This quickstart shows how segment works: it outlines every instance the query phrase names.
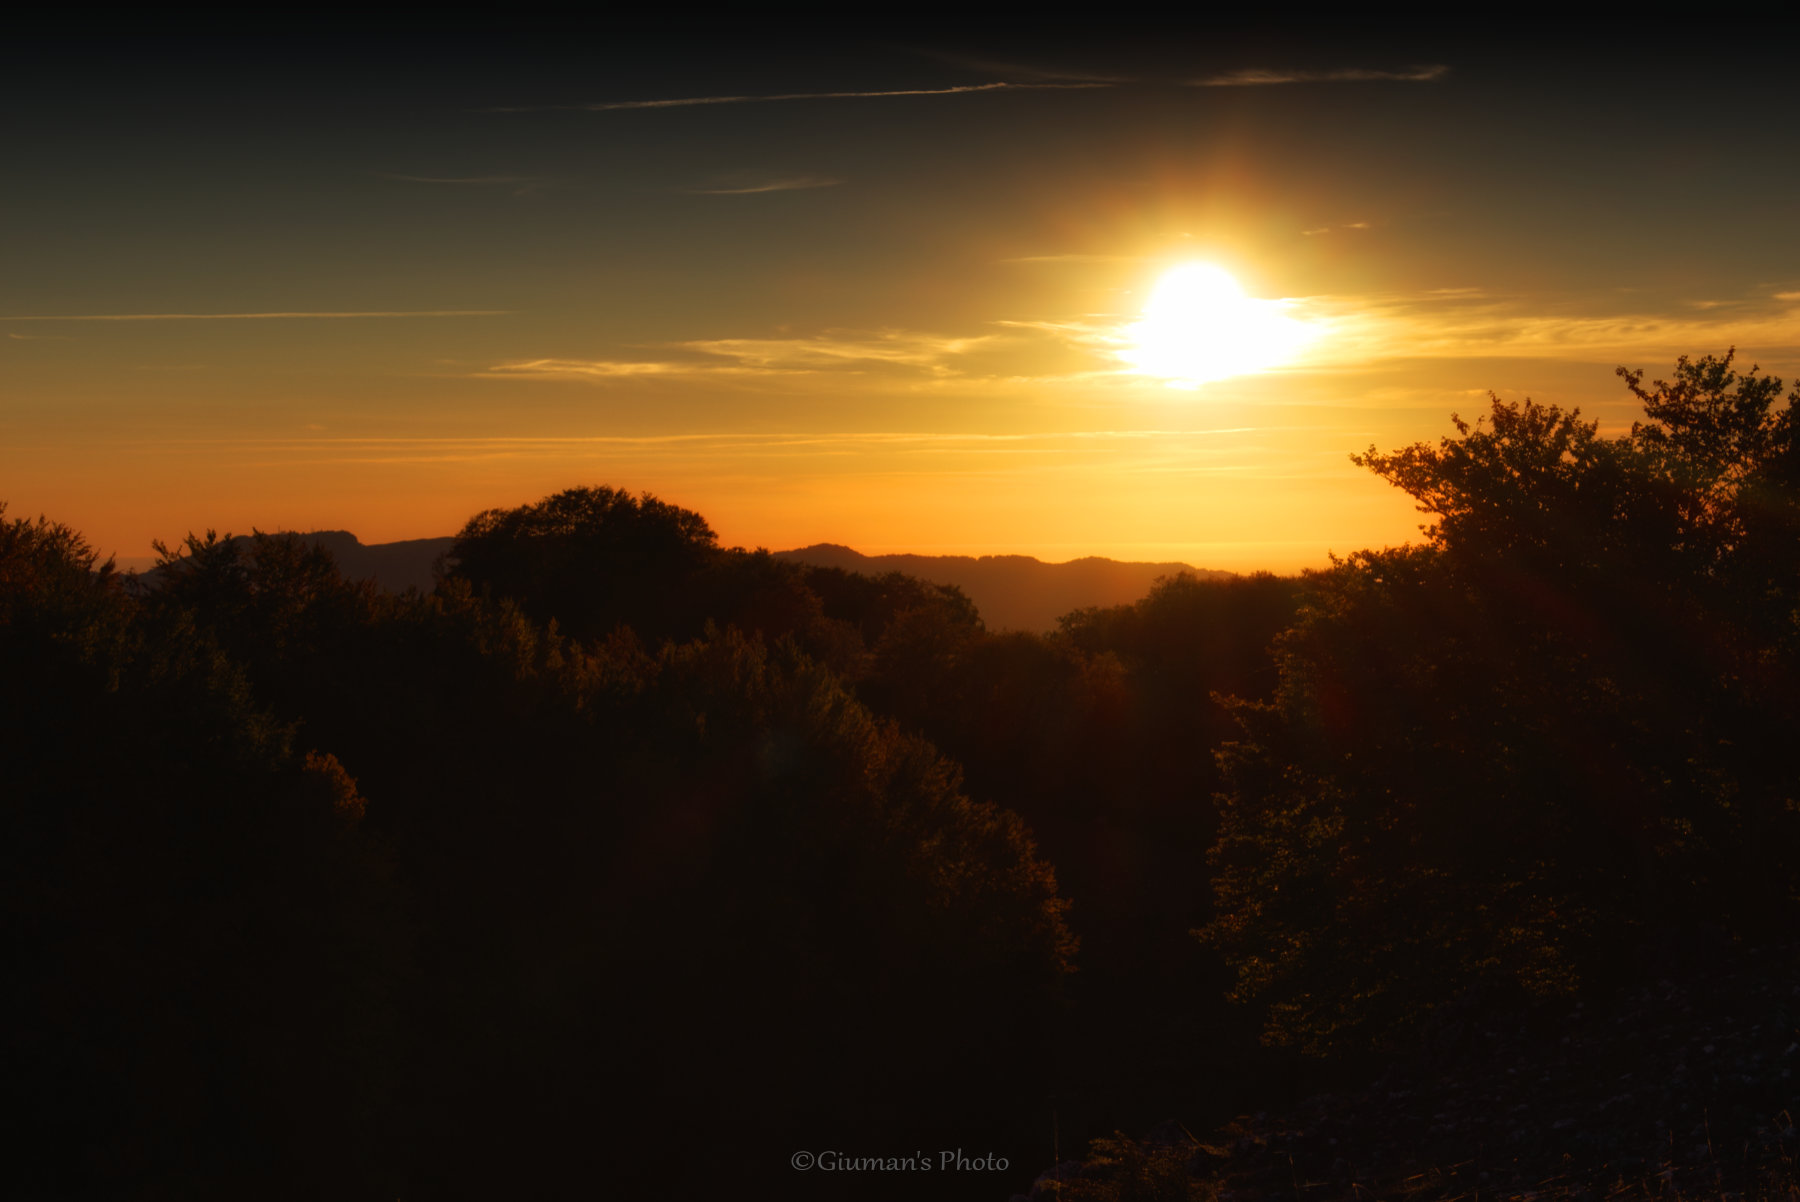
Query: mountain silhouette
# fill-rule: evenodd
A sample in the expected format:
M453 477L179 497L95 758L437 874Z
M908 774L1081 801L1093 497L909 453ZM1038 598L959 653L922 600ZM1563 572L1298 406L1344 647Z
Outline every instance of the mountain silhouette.
M429 593L435 585L433 566L439 558L449 552L455 541L454 537L425 538L374 544L362 544L354 534L347 531L317 531L306 534L306 538L330 551L342 573L350 579L371 579L389 591L400 592L412 587Z
M329 551L341 573L351 580L374 580L383 590L398 593L414 587L428 594L435 586L434 565L455 545L455 537L426 538L365 545L351 532L340 530L297 532L301 538ZM139 569L145 581L154 581L159 574L153 560L125 560L120 566ZM251 536L237 534L231 541L238 542L248 541Z
M912 554L865 555L846 546L824 543L773 553L774 558L811 566L839 568L872 576L898 571L933 583L957 586L975 603L989 629L1042 632L1054 629L1059 617L1079 608L1128 604L1144 597L1156 579L1185 572L1203 579L1229 577L1233 573L1195 568L1185 563L1123 562L1101 557L1088 557L1063 563L1047 563L1030 556L935 556ZM451 536L365 544L347 530L306 531L302 537L330 551L343 575L352 579L371 579L387 591L400 592L412 587L428 593L434 586L434 564L451 550L456 540Z
M1088 557L1058 564L1019 555L970 557L899 554L869 556L837 544L817 544L803 548L773 553L775 558L821 567L833 567L873 575L898 571L938 584L955 585L974 601L989 629L1042 632L1054 629L1060 616L1083 607L1127 604L1143 598L1157 579L1185 572L1203 579L1229 577L1233 573L1195 568L1184 563L1122 562L1100 557Z

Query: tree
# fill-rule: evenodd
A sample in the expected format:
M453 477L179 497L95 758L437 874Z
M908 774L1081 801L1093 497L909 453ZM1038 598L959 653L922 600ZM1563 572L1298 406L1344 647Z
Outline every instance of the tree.
M1800 556L1794 523L1793 402L1776 411L1779 381L1730 371L1731 354L1678 362L1674 380L1643 389L1640 374L1621 370L1648 419L1616 438L1558 407L1500 402L1473 426L1453 417L1457 437L1352 458L1407 491L1434 520L1423 546L1356 554L1309 578L1310 602L1277 647L1282 684L1270 705L1240 704L1241 737L1222 751L1221 835L1210 854L1218 916L1200 934L1235 967L1238 997L1264 1007L1269 1039L1318 1050L1401 1038L1447 1001L1474 990L1561 995L1632 970L1635 947L1669 927L1705 921L1754 938L1793 915L1797 816L1777 732L1795 718L1792 565Z
M430 596L364 596L326 565L316 576L277 538L236 556L201 539L145 604L244 651L246 677L313 747L330 748L369 798L367 824L391 848L418 923L416 966L401 993L406 1032L400 1106L409 1120L407 1193L558 1191L592 1179L595 1088L615 1102L608 1138L645 1153L604 1166L643 1193L691 1192L742 1168L748 1156L830 1131L851 1142L942 1123L989 1131L1027 1112L1046 1062L1044 1028L1059 1007L1074 948L1054 876L1017 816L966 796L955 764L867 710L793 639L728 628L648 647L629 630L571 639L455 576ZM716 578L706 565L688 583L704 598L709 581L737 580L741 613L816 612L816 599L777 560L742 553ZM695 1113L732 1113L731 1122L693 1141Z
M860 672L865 648L840 618L828 618L820 596L809 586L809 569L777 559L765 550L723 549L701 515L667 504L646 493L639 497L606 487L570 489L516 510L488 510L469 520L449 556L451 576L490 596L509 599L540 624L554 622L562 633L584 641L604 637L624 627L649 648L699 637L708 625L734 627L772 641L791 636L811 654L849 676Z
M1678 361L1673 383L1659 380L1645 389L1642 371L1618 370L1649 419L1635 424L1630 439L1654 463L1680 523L1676 542L1716 586L1716 600L1729 606L1736 618L1751 625L1759 638L1773 640L1792 651L1796 632L1795 607L1800 598L1800 562L1793 553L1800 540L1800 419L1796 415L1797 390L1779 409L1780 378L1758 376L1756 366L1741 376L1732 369L1733 351L1724 356Z
M397 1117L390 1108L400 1027L392 1003L407 944L386 862L362 828L362 795L332 756L292 753L289 729L255 705L244 676L183 608L148 606L70 529L44 521L0 521L0 825L0 911L13 981L0 1022L10 1084L32 1103L16 1124L15 1178L42 1195L393 1196L395 1154L377 1135Z
M539 502L509 510L491 509L472 517L460 533L449 557L453 574L498 597L514 598L539 623L555 619L564 630L581 638L602 636L624 624L649 641L694 635L705 616L694 592L696 578L719 554L717 536L699 514L662 502L647 492L638 497L604 486L565 490Z

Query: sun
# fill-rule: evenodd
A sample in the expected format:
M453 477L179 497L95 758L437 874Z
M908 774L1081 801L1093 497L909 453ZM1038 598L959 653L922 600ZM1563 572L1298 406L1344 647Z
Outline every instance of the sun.
M1227 271L1210 263L1187 263L1171 268L1161 276L1145 306L1142 318L1123 331L1129 344L1117 353L1135 373L1163 379L1172 387L1192 389L1211 381L1262 371L1290 362L1316 334L1308 324L1287 315L1285 302L1250 298Z

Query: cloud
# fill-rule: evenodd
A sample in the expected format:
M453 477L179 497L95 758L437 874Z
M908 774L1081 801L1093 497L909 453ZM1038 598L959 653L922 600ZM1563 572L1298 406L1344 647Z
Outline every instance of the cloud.
M921 53L934 60L968 69L1045 82L1076 82L1105 85L1129 84L1135 81L1131 77L1090 71L1038 66L945 52L927 50Z
M1076 320L1061 321L1041 320L1004 320L996 323L1006 327L1047 333L1057 337L1079 340L1088 339L1103 330L1110 330L1111 326ZM1128 321L1137 320L1133 315ZM1108 315L1088 315L1104 317Z
M1700 353L1727 347L1800 348L1800 317L1792 307L1755 310L1743 304L1668 313L1647 312L1577 315L1537 312L1529 298L1491 296L1478 289L1448 289L1410 296L1307 298L1296 303L1295 316L1319 322L1325 329L1310 366L1348 367L1385 359L1466 357L1471 358L1567 358L1608 360L1620 357Z
M85 314L81 315L16 315L0 316L0 321L186 321L221 320L312 319L455 317L507 315L512 310L422 310L418 311L301 311L218 313Z
M800 176L768 179L752 183L748 182L732 186L689 189L690 193L702 195L742 195L832 187L846 183L844 179L812 176Z
M1800 350L1800 294L1763 302L1759 309L1746 302L1699 309L1686 304L1667 311L1575 314L1548 312L1527 296L1496 296L1471 286L1407 294L1310 296L1280 300L1280 313L1312 328L1313 336L1289 363L1270 372L1359 371L1407 359L1560 359L1615 364L1635 359L1660 360L1681 353L1720 351L1730 344L1782 359ZM1059 380L1114 378L1122 386L1134 375L1119 355L1132 345L1135 314L1090 314L1069 320L1008 321L996 324L1028 332L1088 356L1093 370L1061 372Z
M1192 86L1223 87L1265 86L1298 83L1377 82L1436 82L1448 76L1450 69L1444 65L1430 65L1391 70L1348 68L1321 71L1245 68L1190 82Z
M989 323L999 331L961 337L907 330L827 331L806 337L699 339L670 345L656 358L541 359L503 363L475 375L491 379L586 380L594 383L662 379L809 377L822 382L844 374L906 386L1075 386L1136 387L1145 381L1120 355L1132 346L1133 314L1086 314L1064 320L1006 320ZM1314 334L1291 362L1270 372L1358 371L1396 360L1467 358L1561 358L1605 362L1737 346L1756 348L1800 348L1800 316L1786 297L1755 312L1740 306L1715 310L1575 315L1546 313L1526 297L1492 296L1477 288L1449 288L1409 294L1298 297L1275 302L1282 315L1312 328Z
M995 335L955 338L905 331L846 332L834 331L810 337L775 339L718 339L685 341L665 347L683 357L652 359L592 359L546 358L505 362L471 374L472 378L598 381L658 378L807 375L831 372L858 374L872 370L945 376L958 374L952 360L994 342Z
M472 378L615 384L690 381L813 381L813 388L838 387L833 381L855 376L861 387L1023 389L1100 387L1109 390L1161 387L1157 379L1136 371L1124 354L1134 346L1135 313L1090 313L1063 319L990 321L982 333L960 336L912 330L829 330L801 337L696 339L644 349L640 356L550 357L506 361L468 374ZM1494 296L1478 288L1458 287L1403 294L1309 296L1262 302L1286 317L1311 328L1312 334L1291 361L1253 375L1362 372L1399 361L1421 359L1559 359L1613 363L1725 348L1800 349L1800 308L1783 298L1754 311L1744 306L1704 310L1684 306L1669 313L1548 313L1528 296Z
M1305 236L1316 236L1342 230L1357 231L1363 231L1371 228L1370 223L1366 222L1354 222L1333 226L1324 226L1300 231Z
M603 102L567 105L539 105L505 106L484 110L494 112L581 111L596 112L644 110L705 106L815 100L958 95L1009 90L1072 90L1110 87L1109 83L1086 81L1017 83L1000 81L988 83L935 88L771 94L763 95L728 95Z
M470 373L472 378L494 379L565 380L597 380L702 375L739 375L754 374L750 369L728 365L687 362L542 358L501 363L482 371Z
M788 339L722 339L689 341L679 345L702 354L731 359L744 366L765 370L806 370L874 364L900 365L923 368L942 367L946 359L967 353L992 340L992 335L956 338L904 331L883 331L865 334L830 332L815 337Z
M642 463L669 461L690 465L716 458L741 461L746 452L779 461L784 456L854 455L876 457L934 455L1006 457L1014 462L1053 462L1098 451L1141 455L1146 445L1187 457L1232 455L1242 444L1230 441L1231 436L1261 432L1261 427L1233 426L1196 429L1110 429L1052 430L1005 433L925 430L893 431L794 430L773 432L724 430L655 435L456 436L448 437L343 436L184 438L133 442L177 453L214 453L228 447L241 455L269 454L268 462L392 464L462 462L504 459L565 459L597 451Z

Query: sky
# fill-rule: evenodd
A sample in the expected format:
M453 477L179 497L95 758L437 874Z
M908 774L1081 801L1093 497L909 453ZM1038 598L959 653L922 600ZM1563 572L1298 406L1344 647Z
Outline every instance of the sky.
M350 529L367 542L454 534L471 515L584 484L644 491L704 514L726 545L1134 559L1285 573L1420 536L1412 503L1348 456L1443 437L1498 398L1560 403L1621 433L1636 414L1616 366L1668 375L1677 356L1725 352L1790 380L1800 373L1800 109L1778 35L1703 43L1690 36L1311 35L1191 30L1006 40L912 34L885 40L320 33L210 39L18 37L0 47L5 140L0 208L0 494L9 518L49 515L130 564L192 531Z

